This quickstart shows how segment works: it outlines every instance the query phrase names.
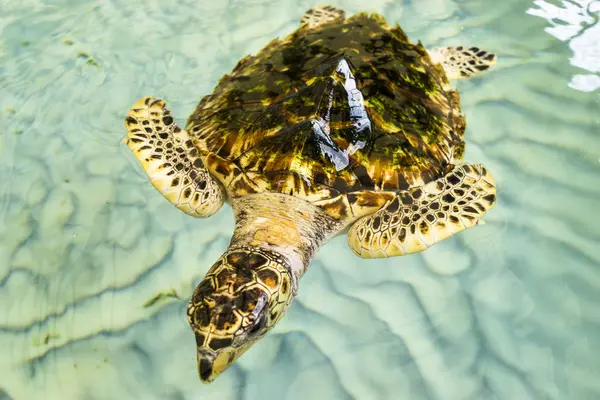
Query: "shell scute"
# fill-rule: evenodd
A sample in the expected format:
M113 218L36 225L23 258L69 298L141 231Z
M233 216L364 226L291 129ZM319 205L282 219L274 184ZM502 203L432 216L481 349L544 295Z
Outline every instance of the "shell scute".
M275 39L254 56L247 56L240 60L231 73L223 76L212 94L204 97L188 120L188 127L201 154L214 154L224 163L229 163L252 179L250 186L257 190L288 193L317 200L358 191L398 191L425 184L442 176L451 168L452 156L462 154L465 123L460 111L458 92L450 89L448 80L441 66L432 62L421 43L412 44L399 26L389 27L380 15L362 13L341 21L312 29L301 28L283 39ZM211 170L226 186L232 181Z

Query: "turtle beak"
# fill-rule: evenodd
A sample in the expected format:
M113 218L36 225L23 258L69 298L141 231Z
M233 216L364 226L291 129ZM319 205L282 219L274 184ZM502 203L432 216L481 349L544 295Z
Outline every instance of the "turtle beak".
M237 357L234 350L231 348L226 348L218 351L214 351L204 347L198 348L198 356L197 363L199 376L202 382L207 383L211 383L216 377L230 366Z
M216 375L213 374L214 355L207 352L203 353L199 352L198 355L198 372L201 380L206 383L209 383L213 381Z

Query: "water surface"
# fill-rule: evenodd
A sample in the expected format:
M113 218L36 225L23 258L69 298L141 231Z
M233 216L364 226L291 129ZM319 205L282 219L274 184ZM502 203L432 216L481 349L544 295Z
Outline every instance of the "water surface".
M385 260L360 260L353 255L342 236L324 246L301 283L300 294L284 320L232 368L207 387L197 378L194 339L185 318L185 305L199 279L226 248L234 223L228 205L209 220L196 220L175 209L152 188L138 164L122 143L125 113L137 99L148 94L165 99L181 125L197 103L241 57L294 30L303 12L318 3L306 1L132 1L0 0L0 305L0 400L73 399L458 399L558 399L581 400L600 398L599 314L600 286L600 1L580 0L559 2L533 1L371 0L367 6L402 26L410 37L428 46L474 45L499 54L498 66L479 78L458 83L467 120L467 161L485 163L498 181L498 203L486 218L487 224L464 232L420 254ZM365 1L331 1L351 13L365 10Z

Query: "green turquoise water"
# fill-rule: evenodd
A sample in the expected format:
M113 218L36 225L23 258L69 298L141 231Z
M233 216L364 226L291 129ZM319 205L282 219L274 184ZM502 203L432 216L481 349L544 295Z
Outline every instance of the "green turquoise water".
M209 220L194 220L175 209L153 189L123 142L125 113L137 99L147 94L166 99L178 122L183 123L196 104L241 57L294 30L303 12L318 3L306 1L225 0L213 1L138 1L0 0L0 400L75 399L300 399L583 400L600 398L600 244L600 4L599 0L543 1L506 0L332 1L350 13L367 10L380 12L426 46L474 45L499 54L496 68L477 79L457 82L467 120L466 161L485 163L498 183L498 203L486 218L487 224L463 232L420 254L385 260L358 260L340 236L324 246L301 283L300 293L285 319L265 338L211 385L201 385L197 376L194 338L185 319L185 306L197 282L227 246L234 222L228 205Z

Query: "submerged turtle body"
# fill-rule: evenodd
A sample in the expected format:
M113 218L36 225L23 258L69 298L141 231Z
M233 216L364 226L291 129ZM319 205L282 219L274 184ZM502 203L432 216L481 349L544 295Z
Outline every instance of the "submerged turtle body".
M163 101L147 96L134 104L125 120L128 133L126 141L156 189L175 206L193 217L211 217L227 200L231 203L236 223L230 246L210 269L195 290L186 313L196 339L199 376L203 382L211 382L280 320L298 291L299 282L320 246L333 236L347 231L349 247L361 258L400 256L421 251L454 234L478 224L495 202L495 182L484 166L458 162L463 157L465 121L460 112L459 96L448 80L466 78L485 70L495 62L495 56L477 48L449 47L430 49L410 42L399 26L389 27L381 15L362 13L346 19L343 11L327 5L307 10L298 29L285 38L272 41L256 55L243 58L230 74L223 76L212 93L202 99L183 130L178 127Z
M264 192L286 193L315 201L334 198L341 194L364 191L396 191L422 185L445 175L451 167L452 159L462 157L465 123L460 113L459 94L452 89L441 65L433 63L426 49L420 44L412 44L398 26L391 29L380 15L361 13L345 20L333 21L317 29L303 27L282 40L275 39L256 55L242 59L230 74L223 77L212 94L203 98L189 119L186 128L203 154L214 154L208 167L233 196Z

